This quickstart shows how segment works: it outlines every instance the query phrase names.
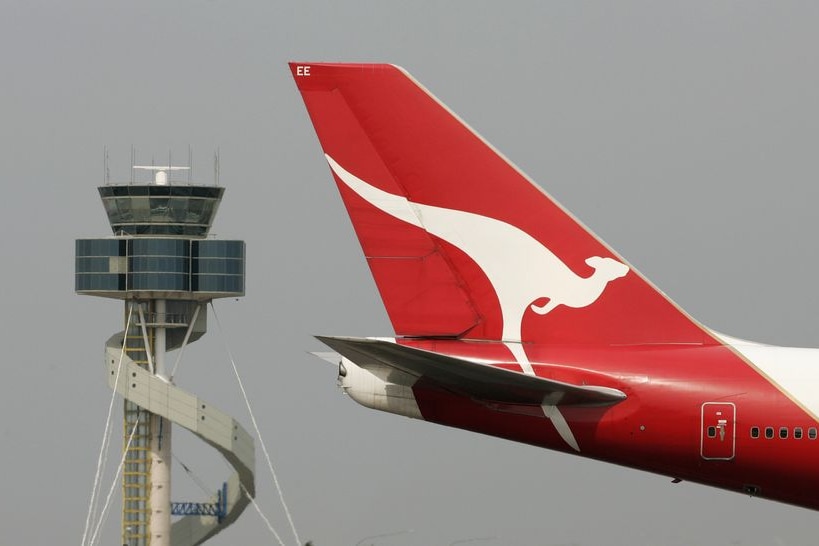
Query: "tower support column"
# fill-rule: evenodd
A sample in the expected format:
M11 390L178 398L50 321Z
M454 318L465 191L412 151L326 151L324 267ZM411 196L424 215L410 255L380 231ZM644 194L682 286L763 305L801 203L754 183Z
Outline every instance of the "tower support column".
M170 546L171 542L171 422L157 415L152 415L150 452L151 464L151 492L150 497L151 515L150 524L151 546ZM167 318L165 299L157 299L153 302L154 315L152 319L154 344L153 350L155 374L164 380L168 381L165 363L166 343L166 328Z
M151 546L170 546L171 542L171 422L157 415L152 415L151 424L151 494L150 498L151 514L150 524Z

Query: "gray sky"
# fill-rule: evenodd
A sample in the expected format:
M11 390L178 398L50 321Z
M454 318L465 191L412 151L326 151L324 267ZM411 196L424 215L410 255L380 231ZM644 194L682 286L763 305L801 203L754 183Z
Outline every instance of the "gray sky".
M779 344L818 346L815 232L819 231L816 149L819 142L819 6L805 2L441 2L70 2L3 1L0 19L0 160L5 197L0 202L2 327L0 333L6 371L0 389L3 495L0 524L6 544L79 544L109 397L101 366L104 340L122 327L121 303L73 295L73 239L108 235L108 225L95 189L102 181L102 149L109 146L112 180L127 180L131 144L143 160L184 157L192 145L197 178L210 184L212 151L221 148L224 199L213 232L248 242L248 291L244 300L217 302L223 336L210 316L210 333L187 351L178 382L249 424L224 351L226 341L237 358L301 536L320 545L353 544L365 536L414 529L415 533L378 540L380 545L442 545L469 537L498 536L480 544L681 545L815 545L816 513L564 455L364 409L339 394L333 369L305 352L322 349L310 334L390 335L390 327L285 62L290 61L385 61L402 65L689 312L713 328L733 335ZM175 437L178 455L214 487L229 471L209 449L180 431ZM237 524L208 544L273 544L265 526L250 508ZM281 533L288 532L270 479L258 459L259 501ZM175 500L200 500L203 495L176 465ZM117 544L119 519L117 500L102 543Z

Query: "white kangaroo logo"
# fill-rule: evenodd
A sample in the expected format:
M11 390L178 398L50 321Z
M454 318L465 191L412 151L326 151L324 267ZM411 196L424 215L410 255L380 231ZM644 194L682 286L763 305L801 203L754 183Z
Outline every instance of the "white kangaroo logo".
M573 308L581 308L592 304L603 292L609 282L626 275L630 269L625 265L608 257L592 256L584 261L595 270L588 278L578 276L550 250L526 232L502 221L467 212L414 203L402 196L392 194L374 187L345 170L331 156L325 155L331 168L344 183L372 205L396 218L421 228L457 247L473 259L487 276L497 295L502 313L502 338L526 373L535 374L520 343L522 321L527 307L543 316L561 305ZM543 306L532 303L541 298L549 298Z

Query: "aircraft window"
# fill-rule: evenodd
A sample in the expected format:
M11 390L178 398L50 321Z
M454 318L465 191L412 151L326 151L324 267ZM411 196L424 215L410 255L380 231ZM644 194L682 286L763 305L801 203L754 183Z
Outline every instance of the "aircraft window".
M765 438L768 439L772 439L774 436L774 431L773 427L766 427L765 430Z
M781 427L779 430L779 437L782 439L787 439L788 437L788 428L786 427Z
M750 432L751 438L757 439L760 435L760 431L759 427L755 426L751 428Z
M810 427L808 430L808 438L811 440L815 440L817 437L817 429L814 427Z
M712 426L709 426L707 429L707 436L710 438L715 438L716 436L716 427Z
M802 439L803 435L803 431L801 427L795 427L793 433L793 437L796 439Z

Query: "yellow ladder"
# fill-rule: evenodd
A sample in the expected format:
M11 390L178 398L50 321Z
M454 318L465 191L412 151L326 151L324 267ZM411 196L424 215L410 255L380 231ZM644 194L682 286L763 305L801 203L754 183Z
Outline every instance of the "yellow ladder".
M123 408L123 445L124 461L122 473L122 543L131 546L150 546L150 528L151 508L150 503L151 479L150 435L152 414L141 408L135 403L125 400ZM132 319L132 323L126 326L126 335L124 341L125 356L143 368L148 370L148 359L144 340L140 326ZM153 342L152 329L147 329L148 341L151 346Z

